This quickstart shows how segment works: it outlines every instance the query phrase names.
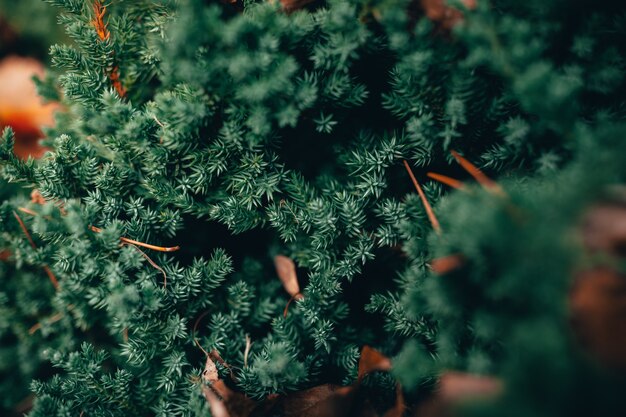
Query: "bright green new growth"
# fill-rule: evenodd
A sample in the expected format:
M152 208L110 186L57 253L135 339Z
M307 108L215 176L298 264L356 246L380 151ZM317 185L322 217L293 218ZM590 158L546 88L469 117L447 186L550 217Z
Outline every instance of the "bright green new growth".
M521 414L568 415L602 400L609 411L615 410L613 390L625 387L589 365L568 337L566 295L578 248L560 244L586 209L610 184L623 182L624 46L626 15L608 1L593 2L589 16L587 2L545 1L477 1L450 33L420 14L417 1L333 1L287 15L271 2L245 2L244 10L198 0L112 2L103 15L110 38L99 37L92 0L55 0L72 44L51 47L52 64L63 74L41 90L67 107L45 140L54 150L39 161L21 161L13 155L12 131L6 129L0 142L3 178L38 190L49 203L40 207L18 193L0 206L0 247L11 248L11 264L0 263L1 337L14 345L0 353L0 370L39 380L31 385L37 397L31 416L208 416L209 407L200 389L204 352L216 349L232 369L234 377L220 364L220 376L255 400L327 383L351 384L356 377L360 347L369 344L396 358L396 374L412 400L428 391L433 378L447 368L496 375L512 388L491 413L518 408ZM511 201L474 188L472 194L453 193L426 178L426 170L466 179L449 152L455 149L500 180ZM281 253L295 260L304 297L282 313L289 299L276 275L271 258ZM443 234L435 235L401 162L409 160L441 222ZM432 258L462 252L468 264L452 275L436 276L426 265ZM373 375L365 383L389 394L374 401L382 410L393 397L395 381L387 375ZM160 246L182 246L179 252L162 253L120 243L120 236ZM555 394L547 400L529 387L528 377L551 381ZM13 212L24 220L38 248L32 249ZM41 268L48 264L61 284L56 292ZM520 226L510 210L530 213L528 226ZM27 393L2 385L16 400L2 405L9 408ZM578 396L589 383L612 388ZM123 90L116 88L112 74L118 74ZM246 335L254 342L246 358ZM20 207L39 213L35 217L19 211ZM38 322L42 327L30 335L28 329ZM56 366L52 378L44 362ZM528 363L541 363L531 374Z

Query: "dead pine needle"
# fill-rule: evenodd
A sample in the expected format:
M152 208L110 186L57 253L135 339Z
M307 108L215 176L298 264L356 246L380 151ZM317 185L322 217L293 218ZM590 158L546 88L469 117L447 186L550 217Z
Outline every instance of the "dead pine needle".
M300 293L298 292L291 297L285 307L283 313L283 317L287 317L290 304L295 300L299 300L304 298L304 296Z
M208 351L205 350L201 345L196 337L196 334L198 326L200 322L203 318L209 314L209 311L207 311L203 313L196 319L192 331L192 336L194 340L194 342L203 353L208 357L210 356Z
M48 318L47 321L50 324L54 323L60 320L64 317L64 313L62 312L58 312ZM42 328L42 323L40 322L32 326L28 331L29 335L32 335ZM67 311L71 311L74 307L74 304L69 304L67 307Z
M180 248L180 246L169 247L165 247L153 245L141 242L123 237L120 237L120 241L129 244L157 251L164 252L169 252L178 251ZM93 226L89 226L89 229L97 233L101 233L103 229Z
M93 6L94 18L91 22L95 29L99 39L103 42L110 40L110 33L104 20L104 17L106 13L106 8L99 0L95 0ZM114 88L120 97L126 97L126 90L122 84L120 79L120 75L118 66L113 66L108 74L108 76Z
M501 196L505 196L506 194L500 186L493 180L487 176L477 167L468 160L462 156L454 150L450 150L452 155L461 166L463 168L485 189L494 193Z
M122 245L127 245L132 247L136 249L150 264L153 267L162 273L163 277L164 277L163 282L163 288L165 289L167 285L167 275L164 269L162 268L155 262L144 252L140 249L137 245L126 242L123 242Z
M62 319L64 315L62 314L64 313L59 312L48 318L48 323L51 324L56 322ZM42 323L37 323L31 327L28 331L29 335L32 335L42 328Z
M439 223L430 204L427 199L420 185L414 175L407 161L403 160L404 165L415 187L424 206L426 212L433 228L437 234L441 234L441 228Z
M443 175L431 172L428 172L427 175L430 178L434 180L449 186L450 187L459 190L466 190L466 188L462 181Z
M32 248L35 249L37 248L36 245L33 240L31 235L27 229L25 224L21 218L17 213L17 212L13 211L14 216L18 222L23 232L26 236L29 243Z
M446 256L442 257L431 260L429 264L430 267L433 272L439 275L443 275L458 269L462 267L465 263L465 258L460 254L453 254Z

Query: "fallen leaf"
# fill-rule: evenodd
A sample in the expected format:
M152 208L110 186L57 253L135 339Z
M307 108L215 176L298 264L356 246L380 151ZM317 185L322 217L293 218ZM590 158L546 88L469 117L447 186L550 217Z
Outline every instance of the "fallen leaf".
M360 381L365 375L374 371L389 371L392 366L390 359L385 356L376 350L368 346L364 346L361 352L361 357L358 366L358 380Z
M207 383L212 384L218 381L219 379L217 368L211 357L207 355L204 371L202 373L202 379Z
M213 391L220 396L223 404L228 413L224 416L231 417L248 417L255 409L258 405L257 402L251 399L242 393L231 390L224 382L223 380L219 380L212 385Z
M284 10L288 12L293 12L293 11L301 9L318 0L280 0L280 2Z
M283 412L285 417L342 417L348 415L354 399L355 387L351 386L343 387L331 384L325 384L302 391L291 393L283 399Z
M222 400L210 387L203 385L202 387L202 391L209 404L211 411L212 417L231 417L227 409L225 404Z
M433 272L439 275L444 275L460 268L465 264L465 258L460 254L454 254L434 259L430 261L430 267Z
M441 29L448 30L452 29L458 23L463 20L463 13L459 10L446 4L446 0L420 0L420 4L426 15L429 19L437 24ZM462 0L462 3L470 10L477 7L476 0Z
M584 217L581 228L582 242L586 252L591 256L602 260L601 265L594 265L584 270L577 272L569 296L571 323L578 340L583 348L606 366L626 370L626 276L617 266L626 256L626 196L622 187L611 200L597 204L589 209Z
M300 294L300 289L297 276L295 263L288 257L281 255L274 256L274 261L277 274L284 288L293 298Z
M605 365L626 370L626 278L611 268L597 267L578 273L569 297L572 326L581 345L598 360Z

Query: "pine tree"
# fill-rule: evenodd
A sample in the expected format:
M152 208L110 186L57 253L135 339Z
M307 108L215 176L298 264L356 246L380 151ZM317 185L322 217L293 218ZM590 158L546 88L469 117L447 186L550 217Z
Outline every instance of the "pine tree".
M0 389L11 394L2 407L13 408L31 377L36 400L30 416L202 416L212 411L206 365L215 362L220 377L239 397L266 403L323 384L360 385L359 359L362 347L369 344L394 359L393 374L374 373L361 381L375 409L381 413L393 403L397 378L413 406L429 393L446 369L489 376L501 382L505 391L463 411L482 415L507 413L556 415L582 411L616 413L624 409L619 393L625 386L619 365L575 340L568 294L581 272L598 265L616 271L623 253L597 253L571 240L584 235L579 223L600 204L618 204L610 186L624 182L624 43L626 13L611 1L429 1L234 2L121 0L105 4L97 0L51 0L71 41L50 47L51 63L59 75L38 82L41 95L64 105L43 142L53 150L38 160L22 160L13 153L14 132L7 127L0 138L1 177L32 192L31 198L11 188L0 207L0 246L8 251L0 267L2 304L0 368L19 376L20 388L3 384ZM293 261L298 287L280 281L283 260ZM442 180L462 190L454 190L431 179L434 172L464 181ZM276 407L265 414L290 414Z

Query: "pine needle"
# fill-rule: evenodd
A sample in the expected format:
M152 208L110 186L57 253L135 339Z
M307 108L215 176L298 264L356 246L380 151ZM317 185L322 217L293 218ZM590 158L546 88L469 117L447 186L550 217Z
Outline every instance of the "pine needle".
M462 156L457 152L455 150L451 150L451 153L458 163L482 186L487 190L493 192L498 195L505 196L506 194L500 186L494 181L487 176L477 167Z
M455 254L437 258L432 260L429 265L432 271L439 275L443 275L458 269L465 264L465 258L460 254Z
M153 245L141 242L123 237L120 237L120 241L125 243L143 247L149 249L162 252L169 252L178 251L180 248L180 246L169 247L165 247ZM101 233L103 229L93 226L89 226L90 230L91 230L97 233Z
M428 172L427 175L430 178L434 180L449 186L452 188L459 190L466 190L466 188L462 181L443 175L431 172Z
M437 234L441 234L441 228L439 223L430 204L427 199L420 185L414 175L409 165L406 160L403 160L404 165L415 187L424 206L426 212L433 228Z

